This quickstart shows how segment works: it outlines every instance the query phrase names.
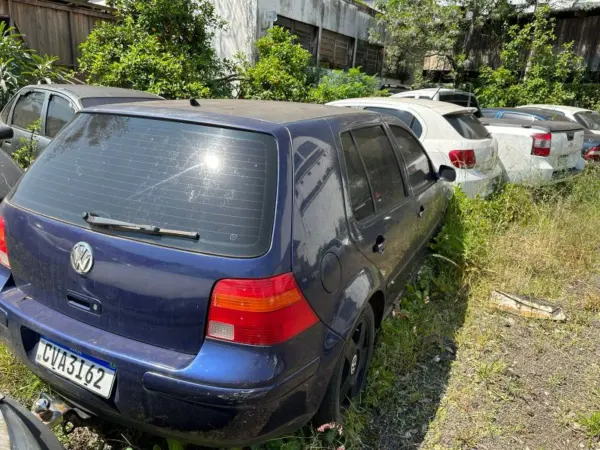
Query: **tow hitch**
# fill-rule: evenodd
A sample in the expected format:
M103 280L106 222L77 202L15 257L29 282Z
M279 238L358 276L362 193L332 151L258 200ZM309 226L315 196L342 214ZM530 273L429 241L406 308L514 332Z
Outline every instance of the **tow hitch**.
M42 393L39 398L34 404L31 411L43 424L52 429L60 425L64 434L67 435L73 432L74 429L83 425L83 422L89 420L92 416L70 405L61 399L51 397L49 394Z

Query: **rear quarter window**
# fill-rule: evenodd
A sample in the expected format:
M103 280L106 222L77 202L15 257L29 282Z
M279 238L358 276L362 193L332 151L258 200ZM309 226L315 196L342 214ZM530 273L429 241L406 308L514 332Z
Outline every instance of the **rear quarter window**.
M476 140L485 139L489 137L489 133L483 124L472 114L453 114L444 116L444 117L450 124L463 138L467 139Z
M163 120L100 114L80 114L48 147L24 176L11 199L14 204L41 214L81 227L90 227L82 218L83 212L92 212L111 219L199 233L201 238L197 241L169 236L155 236L119 231L109 231L123 237L181 249L226 256L253 257L266 253L270 245L274 216L278 162L276 140L271 136L257 133Z

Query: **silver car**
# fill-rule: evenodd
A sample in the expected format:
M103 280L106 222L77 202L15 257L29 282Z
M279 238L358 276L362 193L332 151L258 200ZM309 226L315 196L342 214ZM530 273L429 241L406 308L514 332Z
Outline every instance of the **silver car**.
M145 92L121 88L86 85L56 84L50 85L32 85L22 88L6 105L0 115L0 144L2 151L0 155L0 201L6 195L22 174L20 167L15 164L10 155L24 144L28 140L32 139L37 142L37 147L40 152L46 148L51 141L58 133L73 117L80 109L105 104L161 100L162 97ZM37 131L30 131L35 124L39 123Z

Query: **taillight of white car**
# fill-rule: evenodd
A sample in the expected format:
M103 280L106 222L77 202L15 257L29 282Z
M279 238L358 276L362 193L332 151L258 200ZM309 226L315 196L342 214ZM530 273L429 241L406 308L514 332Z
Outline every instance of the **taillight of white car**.
M533 136L533 141L531 154L535 156L548 157L550 154L552 137L551 133L538 133Z
M450 150L449 155L450 161L454 167L464 169L469 169L473 168L476 164L476 155L474 149L468 149L466 150Z
M585 159L589 161L593 161L597 162L600 161L600 146L596 146L587 150L585 154L584 155L584 159Z

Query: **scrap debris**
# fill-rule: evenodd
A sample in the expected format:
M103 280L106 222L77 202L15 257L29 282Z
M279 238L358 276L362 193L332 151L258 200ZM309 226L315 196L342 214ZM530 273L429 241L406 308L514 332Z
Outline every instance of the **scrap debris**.
M490 298L490 302L494 308L524 317L564 322L567 318L561 307L552 304L546 301L527 297L523 297L498 291L492 291Z

